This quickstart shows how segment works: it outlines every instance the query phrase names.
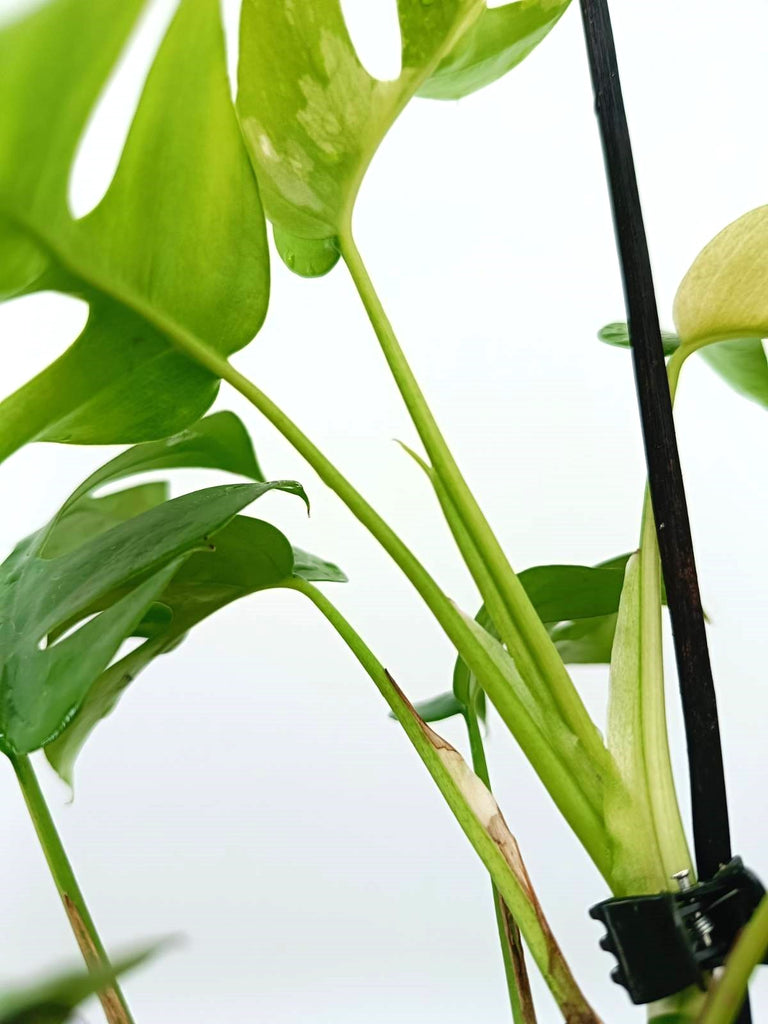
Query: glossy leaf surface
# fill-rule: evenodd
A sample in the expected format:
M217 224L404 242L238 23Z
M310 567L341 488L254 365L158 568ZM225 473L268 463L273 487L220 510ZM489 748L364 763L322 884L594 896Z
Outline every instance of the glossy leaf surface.
M193 554L168 582L150 616L141 623L137 634L149 637L144 644L107 669L93 685L79 710L67 727L46 749L48 760L66 782L72 784L74 764L81 749L96 724L112 711L123 691L157 656L173 649L196 624L233 601L264 589L280 586L295 575L316 582L343 582L347 579L338 567L293 548L283 534L268 523L245 516L237 516L215 536L213 550ZM106 601L115 601L120 591L106 595ZM158 615L157 609L168 613Z
M605 343L616 347L631 348L631 342L628 325L624 322L615 322L602 327L598 333L598 338ZM672 332L662 330L661 334L664 352L665 356L671 356L680 346L680 339L678 335Z
M212 403L219 381L173 347L178 338L193 337L227 355L248 343L264 321L268 291L268 266L264 222L257 191L231 101L217 0L183 0L150 72L115 178L102 201L86 217L74 221L67 206L67 187L74 154L88 116L143 4L135 0L54 0L0 32L0 293L54 289L86 299L91 311L84 332L59 359L0 405L0 458L32 439L95 443L137 441L166 435L193 422Z
M236 513L269 490L279 489L302 495L300 486L290 481L220 486L199 491L158 505L53 558L40 557L46 530L21 543L0 569L0 659L3 667L0 694L0 747L23 754L38 748L56 736L75 712L91 686L181 566L180 558L209 543L209 537L234 517ZM120 593L119 599L71 635L41 649L41 644L65 626L93 612L108 594Z
M552 30L568 7L570 0L519 0L496 8L486 8L477 21L464 35L451 52L441 62L419 91L420 96L437 99L458 99L497 80L524 60Z

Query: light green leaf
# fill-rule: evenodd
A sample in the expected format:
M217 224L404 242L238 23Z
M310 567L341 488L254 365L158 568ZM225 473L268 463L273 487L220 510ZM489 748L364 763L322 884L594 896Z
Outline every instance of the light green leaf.
M340 250L335 238L311 239L301 238L275 226L273 232L276 248L284 263L298 275L309 278L323 276L335 266L340 257Z
M762 341L757 338L736 338L728 341L697 343L685 347L686 355L698 350L702 357L721 378L740 394L768 408L768 363ZM597 333L601 341L620 347L631 348L627 323L611 323ZM672 355L681 345L680 337L676 333L661 331L665 355Z
M716 373L723 379L738 393L768 408L768 362L762 340L753 338L726 340L700 349L701 356Z
M402 45L402 70L397 79L384 82L370 76L359 61L344 21L339 0L314 0L313 4L276 3L272 0L244 0L241 19L238 106L243 132L259 181L265 209L283 239L294 236L281 251L295 253L294 268L306 273L306 250L299 259L297 239L313 241L313 252L333 252L335 238L349 226L353 205L365 171L380 142L403 107L479 17L484 7L482 0L441 0L435 4L416 0L398 0Z
M698 256L680 285L674 302L674 319L679 334L685 346L691 348L716 341L740 338L765 338L768 334L768 206L763 206L746 214L727 227L710 242Z
M72 220L65 195L73 157L85 123L142 5L138 0L50 0L43 8L0 32L0 237L13 243L0 249L0 292L51 288L87 299L91 313L82 335L59 359L0 405L0 458L32 439L93 443L136 441L167 435L193 422L213 401L219 382L173 347L179 339L198 339L227 355L246 345L262 325L268 297L268 256L261 204L231 102L218 0L183 0L151 71L114 180L102 202L82 220Z
M289 481L213 487L169 501L94 536L83 544L53 558L40 557L46 529L22 542L0 568L0 747L8 752L27 753L51 741L74 715L95 680L103 672L118 649L181 568L181 560L197 548L210 546L210 536L228 523L236 513L269 490L279 489L305 497L299 485ZM70 636L61 638L61 631L101 608L106 609Z
M142 964L153 956L157 947L152 947L117 959L111 968L87 972L83 969L52 977L21 988L0 993L0 1024L64 1024L73 1019L76 1008L89 997L109 988L116 978Z
M565 12L571 0L519 0L496 8L486 8L478 20L443 60L419 90L418 95L436 99L458 99L497 80L524 60L550 32Z
M150 630L146 618L142 624L144 635L149 635L147 642L106 670L91 688L85 700L66 728L46 749L47 760L71 786L76 758L96 724L112 711L125 688L159 655L173 649L193 626L229 603L264 589L283 585L294 575L318 581L344 581L347 577L335 566L292 547L284 535L269 523L238 515L215 536L213 550L194 554L186 560L160 596L160 604L152 609ZM100 604L113 601L120 593L119 589L104 596Z

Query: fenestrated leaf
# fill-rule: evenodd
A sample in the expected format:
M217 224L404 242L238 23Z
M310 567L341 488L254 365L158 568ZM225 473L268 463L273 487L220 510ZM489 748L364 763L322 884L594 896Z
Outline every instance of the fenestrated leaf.
M305 497L299 484L287 481L232 485L205 489L167 502L96 535L93 539L53 558L40 557L46 529L23 541L0 568L0 747L10 752L27 753L50 741L65 726L127 636L181 568L179 559L210 543L209 538L235 516L237 512L269 490L279 489ZM106 609L72 635L42 649L40 645L100 607Z
M458 99L497 80L524 60L548 34L565 12L571 0L518 0L500 7L486 8L478 19L420 88L417 95L437 99Z
M65 781L72 784L74 764L81 749L96 724L112 711L123 691L154 658L174 648L194 625L233 601L261 590L282 585L294 575L316 581L344 581L347 577L335 566L292 547L284 535L269 523L238 515L216 535L213 550L193 555L185 562L160 596L159 607L169 614L154 614L151 631L142 624L149 639L144 644L107 669L92 687L82 705L67 727L46 750L48 760ZM102 601L111 601L120 596L118 591L105 595Z
M231 101L217 0L183 0L149 76L115 179L98 207L81 220L73 220L67 208L66 191L73 155L88 116L142 4L137 0L51 0L42 9L0 31L0 230L4 243L0 257L0 292L52 288L84 298L91 304L88 322L79 339L58 360L0 405L0 458L32 439L96 443L144 440L166 435L193 422L213 401L219 382L174 346L192 337L227 355L248 343L261 326L267 305L268 269L264 222L257 191Z
M108 987L119 976L146 962L155 953L156 947L152 947L118 959L109 969L96 969L87 973L82 969L55 976L17 989L0 993L0 1024L65 1024L73 1018L74 1011L83 1001Z
M263 0L245 0L242 10L237 105L246 142L256 171L266 212L284 238L291 235L295 252L298 238L314 242L314 251L332 251L335 238L348 226L357 192L373 153L403 107L478 18L484 7L482 0L442 0L438 3L424 3L420 0L398 0L402 45L402 70L397 79L385 82L371 77L361 64L349 36L339 0L317 0L299 5ZM295 257L294 268L306 273L308 263Z

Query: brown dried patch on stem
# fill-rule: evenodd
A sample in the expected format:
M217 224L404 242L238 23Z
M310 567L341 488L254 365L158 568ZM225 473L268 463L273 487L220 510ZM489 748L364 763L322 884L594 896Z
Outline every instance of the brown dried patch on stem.
M520 931L506 903L500 893L495 890L506 942L514 975L521 1015L525 1024L537 1024L536 1014L532 996Z
M534 913L546 950L547 963L546 972L547 976L563 997L559 999L560 1008L567 1024L601 1024L600 1020L581 992L547 921L532 884L515 839L508 827L494 797L479 777L474 773L458 751L424 722L387 671L388 678L408 707L459 789L474 815L502 854L524 896ZM506 907L505 922L510 912ZM514 944L510 942L510 950L514 952Z
M78 909L72 899L64 892L62 899L67 916L79 947L89 970L94 971L109 969L109 964L104 962L93 942L88 930ZM98 995L108 1024L132 1024L129 1019L114 988L106 987Z

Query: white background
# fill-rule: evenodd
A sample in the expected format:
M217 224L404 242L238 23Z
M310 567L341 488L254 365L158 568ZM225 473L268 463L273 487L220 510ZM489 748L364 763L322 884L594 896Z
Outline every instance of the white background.
M506 1021L508 1013L485 873L369 681L313 609L294 594L256 595L206 622L179 650L140 677L114 717L100 727L80 759L75 804L43 763L39 767L54 813L109 948L173 932L185 943L125 982L137 1021L147 1024L259 1021L280 1024ZM386 139L365 182L357 210L357 238L408 354L461 464L517 567L567 561L591 563L630 549L636 542L644 472L629 356L594 340L602 323L623 317L621 292L578 10L575 3L548 41L507 79L459 103L413 102ZM663 322L671 327L671 303L678 282L701 246L734 217L766 201L766 0L613 0L615 27ZM768 553L764 533L766 412L731 393L706 366L691 361L682 378L678 423L719 695L735 850L767 877L765 754ZM234 361L292 414L411 543L458 602L472 612L478 602L420 473L391 439L415 440L344 268L319 281L301 281L275 261L270 314L260 337ZM332 594L413 699L449 689L452 651L405 581L351 516L260 417L225 388L216 405L244 415L267 475L301 478L314 503L308 522L295 499L270 495L253 511L284 528L294 542L342 564L352 581ZM488 745L496 788L550 919L585 990L610 1022L643 1019L608 978L611 963L585 910L608 892L495 716ZM74 959L72 940L9 768L0 772L1 983ZM3 549L47 519L73 486L114 451L37 445L23 450L1 467ZM42 295L0 308L4 393L20 385L73 340L86 312L71 300ZM173 6L166 0L153 5L153 18L86 138L71 186L75 209L91 206L108 181L155 34ZM373 0L358 0L355 25L378 61L390 59ZM605 714L606 672L577 669L576 682L597 717ZM686 803L679 704L671 681L670 711L677 766ZM768 1022L768 971L754 987L755 1021ZM533 977L542 1023L559 1017L540 979ZM179 490L214 482L209 473L178 475ZM462 729L450 722L442 732L463 746Z

